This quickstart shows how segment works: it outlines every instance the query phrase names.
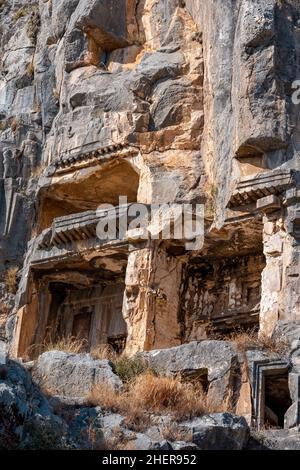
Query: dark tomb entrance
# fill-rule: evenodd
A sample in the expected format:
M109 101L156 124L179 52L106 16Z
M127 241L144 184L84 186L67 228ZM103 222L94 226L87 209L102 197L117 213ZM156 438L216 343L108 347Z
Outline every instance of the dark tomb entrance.
M284 428L284 416L289 407L291 406L292 402L289 391L288 382L288 373L278 370L269 370L264 375L264 390L265 396L264 419L264 423L265 427L275 427Z

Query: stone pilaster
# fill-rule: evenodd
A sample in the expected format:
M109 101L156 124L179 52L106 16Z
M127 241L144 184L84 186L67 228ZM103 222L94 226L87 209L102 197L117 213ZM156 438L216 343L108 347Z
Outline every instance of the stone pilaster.
M138 351L175 346L181 344L179 317L179 308L181 273L181 264L176 258L167 255L165 251L150 243L147 247L133 251L129 255L125 283L126 283L123 306L123 315L126 322L128 335L126 346L126 353L130 355Z
M278 320L293 321L300 320L300 235L299 227L300 219L300 204L296 201L289 198L290 190L283 202L285 206L281 211L273 212L264 216L264 229L263 233L264 253L266 257L266 266L262 274L262 289L260 319L260 333L271 336Z

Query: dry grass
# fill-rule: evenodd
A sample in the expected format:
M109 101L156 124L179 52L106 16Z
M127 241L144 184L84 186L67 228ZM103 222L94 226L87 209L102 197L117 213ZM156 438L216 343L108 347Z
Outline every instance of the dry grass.
M6 336L5 329L6 324L9 312L9 308L7 304L1 300L0 301L0 339L5 339Z
M142 408L157 414L162 414L169 413L174 414L175 419L179 421L203 414L205 410L205 397L201 387L197 388L194 384L183 382L178 378L168 377L158 377L148 372L137 377L132 386L131 391L132 398L138 402Z
M244 352L250 349L263 349L268 351L272 353L283 355L286 353L288 346L287 342L283 339L277 338L271 338L265 335L258 335L258 331L254 328L246 331L237 331L225 337L227 338L224 339L234 342L237 348L240 352Z
M218 189L216 185L207 181L206 182L204 188L207 198L205 204L205 215L204 213L205 218L210 219L214 219L215 215L215 208L216 200L218 193Z
M113 362L117 359L118 355L117 354L111 346L106 344L104 344L97 347L96 347L91 350L90 355L95 359L103 360L105 359L109 360Z
M71 353L77 354L86 352L87 344L86 340L78 339L72 336L62 337L57 339L53 341L49 339L45 341L42 345L41 350L42 348L42 353L49 351L56 350Z
M175 441L179 441L192 442L193 436L193 435L192 431L189 432L185 430L178 428L178 427L177 423L172 422L162 428L161 433L163 439L173 442Z
M10 294L15 294L17 290L18 281L17 283L17 281L18 269L19 271L18 267L15 266L8 269L5 275L5 284L7 292L12 293Z
M41 164L32 170L30 176L32 178L36 178L41 176L46 168L47 168L47 165L45 164Z
M3 317L7 317L8 313L9 313L9 309L7 304L2 300L0 300L0 317L3 316Z
M104 409L114 412L118 412L125 415L125 424L130 428L136 431L141 431L151 425L151 415L170 415L178 422L195 417L212 410L208 410L208 405L207 398L200 385L190 383L182 382L179 377L162 377L154 375L152 372L148 371L132 379L121 392L116 391L107 385L103 384L95 386L87 399L89 404L93 406L100 406Z
M8 124L7 120L3 119L5 120L0 121L0 131L3 131L7 129L8 128Z
M24 6L24 7L19 8L13 16L13 22L15 22L19 19L26 16L28 13L28 8Z
M118 426L114 428L113 427L111 435L105 439L104 449L102 450L133 450L137 449L135 448L134 439L130 440L129 438L125 437L121 429Z
M27 34L34 44L36 43L37 35L39 31L40 23L40 17L37 5L36 7L31 7L31 13L27 26Z
M34 75L34 66L32 62L28 63L28 64L26 68L26 73L28 77L32 78Z
M10 126L12 131L14 132L20 127L21 123L20 119L16 117L13 117L10 122Z

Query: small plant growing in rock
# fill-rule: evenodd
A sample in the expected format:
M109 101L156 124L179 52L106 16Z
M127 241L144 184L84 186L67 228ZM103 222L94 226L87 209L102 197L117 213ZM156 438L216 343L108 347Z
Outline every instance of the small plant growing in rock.
M38 11L38 7L36 5L31 12L29 20L27 26L27 34L28 36L32 41L34 45L36 42L37 36L40 26L40 16Z
M1 120L0 123L0 131L2 131L6 130L8 126L7 121L8 120L3 119L5 120Z
M28 77L32 78L34 75L34 66L32 62L31 62L27 65L26 69L26 73Z
M179 441L192 442L193 434L191 430L190 432L186 431L180 430L177 425L177 423L172 422L168 424L167 424L163 427L161 431L162 437L166 440L173 442L174 441Z
M8 269L5 276L5 284L7 292L12 293L10 294L15 294L17 290L17 284L18 267L12 267Z
M26 7L25 6L20 8L19 8L13 16L13 21L15 22L19 20L17 19L19 19L26 16L28 13L28 11Z
M205 210L205 215L204 213L205 218L209 219L213 219L215 215L215 204L218 193L218 189L214 184L210 183L207 182L205 186L205 190L207 198L206 197Z
M13 117L10 122L10 126L12 131L14 132L20 127L21 123L20 119L16 117Z
M125 436L122 430L119 426L116 426L116 427L112 429L111 435L105 439L104 446L104 450L135 450L133 439L129 439L129 438Z
M136 356L129 358L124 355L120 355L114 362L114 369L116 374L120 377L123 382L130 382L138 376L145 372L149 367L145 360L143 358Z

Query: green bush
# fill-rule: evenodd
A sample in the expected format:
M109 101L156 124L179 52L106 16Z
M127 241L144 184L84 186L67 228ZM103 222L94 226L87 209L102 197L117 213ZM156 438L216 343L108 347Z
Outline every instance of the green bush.
M147 371L149 367L147 363L143 358L136 356L129 358L125 356L120 356L114 363L114 370L116 374L120 377L123 382L129 382L139 375Z

